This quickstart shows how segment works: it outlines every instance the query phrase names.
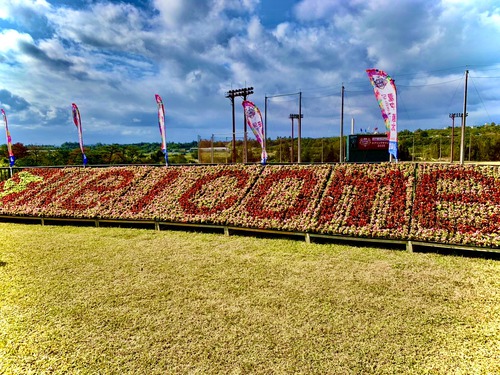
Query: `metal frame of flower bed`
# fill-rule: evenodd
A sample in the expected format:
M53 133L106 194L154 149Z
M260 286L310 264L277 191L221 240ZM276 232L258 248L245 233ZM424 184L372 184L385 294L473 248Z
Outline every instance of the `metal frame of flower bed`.
M294 238L303 238L306 243L311 243L314 239L323 240L330 242L345 242L384 245L404 249L409 252L414 252L414 246L426 248L479 252L484 253L495 253L500 254L500 248L490 248L428 242L405 240L399 240L333 235L318 234L316 233L284 231L231 226L211 224L189 223L171 222L155 220L124 220L93 218L73 218L51 217L18 216L0 215L0 221L3 222L23 223L34 224L38 223L43 226L48 225L65 225L86 224L90 226L100 227L104 226L121 227L132 227L151 228L159 232L162 228L171 229L180 229L184 230L189 229L204 232L208 231L213 232L221 232L226 236L230 236L232 232L244 235L254 234L273 237L280 236Z

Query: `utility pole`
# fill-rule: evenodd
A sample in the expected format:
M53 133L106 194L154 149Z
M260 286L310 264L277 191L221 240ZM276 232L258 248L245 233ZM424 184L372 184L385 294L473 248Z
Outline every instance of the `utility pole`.
M266 94L265 99L265 105L264 122L264 140L263 138L264 145L264 149L268 149L266 148L267 144L267 108L267 100L268 98Z
M463 113L450 113L449 116L452 120L451 142L450 147L450 163L453 163L454 159L453 160L454 156L454 130L455 126L454 125L456 116L457 117L462 118L464 117Z
M300 130L300 119L304 117L303 116L302 114L290 114L289 117L291 120L292 127L291 130L291 156L290 160L292 164L294 161L294 146L293 148L294 142L294 119L298 119L299 128ZM300 143L298 144L299 148L298 151L299 153L298 158L298 162L300 162ZM300 139L300 134L299 136L299 141Z
M236 137L235 114L234 97L243 97L243 100L247 100L247 96L253 94L253 87L244 88L231 90L227 92L225 97L231 99L232 111L232 132L233 130L232 137L233 144L232 157L232 162L236 164ZM247 161L247 131L246 116L244 112L244 147L243 162L246 163Z
M465 132L467 112L467 91L468 75L469 71L467 69L465 72L464 103L463 112L464 116L462 118L461 133L460 154L460 164L462 165L464 164L465 152Z
M235 121L235 111L234 100L234 96L229 96L230 100L231 100L232 110L232 163L236 163L236 140Z
M302 92L299 92L299 105L298 124L298 163L301 163L301 119L303 118L302 111Z
M344 96L345 88L342 84L341 93L341 106L340 127L340 140L339 144L340 148L339 153L339 162L342 163L344 162L344 151L343 142L344 134L343 136L344 122Z

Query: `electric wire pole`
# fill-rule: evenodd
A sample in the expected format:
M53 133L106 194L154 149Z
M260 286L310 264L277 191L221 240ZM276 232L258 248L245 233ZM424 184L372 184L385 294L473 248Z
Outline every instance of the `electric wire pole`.
M453 163L454 159L454 133L455 125L454 127L455 122L455 118L463 118L465 114L461 113L450 113L449 116L452 120L451 138L450 151L450 163ZM469 115L466 112L465 116Z
M343 133L344 125L344 96L345 88L342 84L341 93L341 107L340 128L340 141L339 146L340 144L339 155L339 162L342 163L344 162L344 157L345 159L344 152L344 146L343 141L344 137Z
M298 125L300 130L300 119L303 118L303 114L290 114L289 117L291 120L291 127L292 125L291 132L291 153L290 162L293 163L294 161L294 119L298 119ZM299 132L298 151L298 161L300 164L300 134Z
M301 163L301 119L303 118L302 111L302 92L299 92L299 105L298 124L298 163Z
M237 89L233 90L230 90L227 92L225 97L231 99L232 111L232 136L233 134L232 141L233 145L232 152L232 162L236 164L236 139L235 110L234 101L235 97L243 97L243 101L247 100L247 96L253 94L253 87L248 87L246 88ZM243 162L246 163L247 161L247 131L246 116L244 112L244 141Z
M465 134L467 106L467 89L468 77L469 71L467 70L466 69L465 74L464 101L462 122L461 129L460 155L460 164L462 165L464 164L465 152Z

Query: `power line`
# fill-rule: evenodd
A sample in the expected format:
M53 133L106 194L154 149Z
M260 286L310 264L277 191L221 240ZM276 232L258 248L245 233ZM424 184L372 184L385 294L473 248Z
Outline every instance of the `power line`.
M288 99L272 100L268 100L271 102L280 103L296 101L298 99L296 98L291 98L293 99ZM275 99L276 97L271 98L269 97L266 98L271 99Z
M458 91L458 89L460 86L460 84L457 84L456 88L455 86L455 90L450 100L448 107L448 113L449 111L449 110ZM462 79L460 79L460 82L462 82Z
M465 66L457 66L440 69L438 69L422 72L415 72L391 74L391 77L396 81L397 87L413 88L438 86L447 84L462 80L462 77L455 79L432 83L409 85L401 84L398 78L403 77L407 78L412 76L416 78L420 77L425 79L431 74L441 72L455 71L461 69L476 67L483 67L488 65L467 65ZM350 86L364 85L368 81L364 79L355 79L350 81L344 82L344 86L346 86L346 93L347 92L355 93L370 92L370 90L349 90L347 87ZM339 82L332 85L313 87L301 89L302 92L307 91L320 91L337 90L341 85ZM265 95L269 98L273 98L285 96L299 95L298 91L293 93L289 93L270 95ZM339 95L336 92L335 93L315 96L306 96L309 98L319 98ZM484 76L479 77L475 77L473 78L490 79L500 79L498 76ZM484 70L500 70L500 68L490 69L481 69Z
M440 82L436 83L425 84L419 85L405 85L397 84L397 87L425 87L442 85L459 81L462 81L462 78L458 78L453 80Z
M299 95L300 93L301 92L297 92L295 93L278 94L274 95L266 95L266 96L268 99L273 98L287 96Z
M484 102L473 80L471 78L471 81L477 94L482 105L487 115L490 120L491 123L491 117L485 106Z
M304 99L316 99L329 97L338 96L340 95L337 93L333 93L331 94L319 96L303 96Z

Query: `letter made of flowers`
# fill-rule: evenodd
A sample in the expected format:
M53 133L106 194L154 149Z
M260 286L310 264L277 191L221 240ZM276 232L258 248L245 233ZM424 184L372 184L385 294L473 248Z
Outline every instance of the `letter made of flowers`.
M455 166L421 165L418 170L418 177L416 185L414 207L412 217L411 239L419 240L443 243L496 247L500 246L500 169L496 166Z
M62 179L63 175L63 170L54 168L33 168L28 170L24 170L16 174L10 179L4 182L0 187L0 213L18 216L37 216L41 206L40 203L45 197L46 193L54 183Z
M243 201L241 205L234 210L229 223L236 226L250 227L264 229L292 230L309 231L314 210L331 169L329 165L305 166L274 166L270 165L265 167L264 171Z
M315 230L321 233L342 235L380 238L405 239L409 232L411 198L414 166L409 165L384 163L384 164L341 165L335 167L317 211Z
M89 218L102 217L102 212L115 205L115 201L127 191L133 183L139 180L142 175L146 173L146 169L142 167L114 167L110 168L72 168L65 170L65 176L61 179L60 183L54 183L46 192L44 197L40 201L40 213L46 216L53 217L66 217Z
M237 206L246 194L248 190L254 183L262 168L261 166L245 166L238 165L234 166L228 166L208 167L193 180L185 191L178 199L178 203L183 212L182 221L222 224L226 224L228 220L230 210Z
M148 171L139 179L134 180L130 185L129 189L122 195L113 200L113 204L101 210L101 216L112 219L148 220L152 220L158 217L161 211L165 209L164 199L172 190L181 175L182 168L178 167L145 167Z

